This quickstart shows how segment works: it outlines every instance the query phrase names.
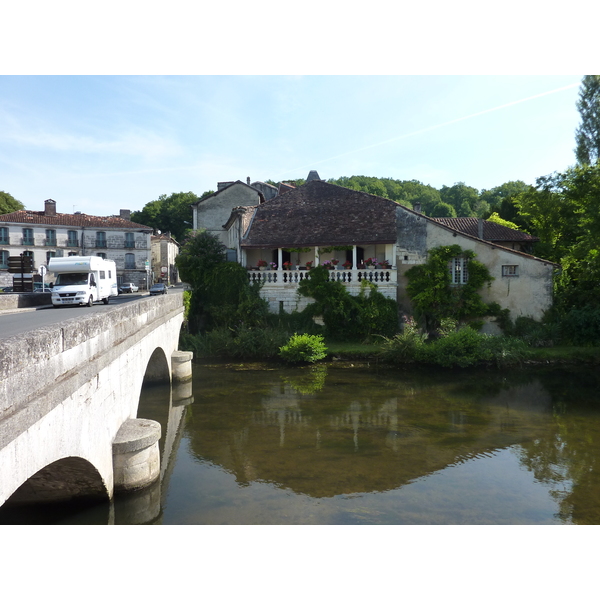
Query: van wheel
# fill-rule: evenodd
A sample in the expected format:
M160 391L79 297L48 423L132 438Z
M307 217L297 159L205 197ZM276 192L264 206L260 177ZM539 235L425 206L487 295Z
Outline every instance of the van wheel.
M106 305L110 304L109 303L109 297L107 297L103 299L103 303Z
M92 307L93 305L93 296L90 295L88 300L87 305L88 307Z

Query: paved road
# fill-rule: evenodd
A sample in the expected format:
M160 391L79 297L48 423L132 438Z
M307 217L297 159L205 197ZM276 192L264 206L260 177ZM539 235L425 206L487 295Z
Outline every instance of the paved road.
M97 303L92 306L49 308L35 310L25 309L7 314L0 313L0 340L17 335L21 335L41 327L58 323L84 315L106 312L125 303L138 301L149 294L134 294L124 294L111 298L109 304ZM182 288L171 288L168 293L182 293Z

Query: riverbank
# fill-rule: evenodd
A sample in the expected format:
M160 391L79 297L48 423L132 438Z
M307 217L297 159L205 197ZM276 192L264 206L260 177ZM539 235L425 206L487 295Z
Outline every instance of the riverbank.
M555 347L529 348L523 361L524 364L534 365L538 364L543 365L553 364L594 365L600 364L600 347L583 347L557 346ZM327 348L328 360L377 360L381 358L382 346L375 344L331 342L326 344Z

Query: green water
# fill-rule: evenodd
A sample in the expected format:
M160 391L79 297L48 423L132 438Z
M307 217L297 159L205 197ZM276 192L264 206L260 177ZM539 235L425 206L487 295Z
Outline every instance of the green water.
M298 369L246 364L194 366L193 390L174 397L168 388L151 388L143 393L138 416L159 419L163 427L163 471L160 483L144 493L91 509L71 510L66 514L39 513L29 521L68 523L243 524L600 524L600 377L587 371L519 370L512 373L435 371L401 371L339 363Z

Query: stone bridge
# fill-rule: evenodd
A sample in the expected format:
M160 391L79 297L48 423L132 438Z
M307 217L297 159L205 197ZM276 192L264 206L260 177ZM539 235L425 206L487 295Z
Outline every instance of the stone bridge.
M178 343L183 317L183 295L176 293L157 297L149 297L114 308L106 312L83 316L0 341L0 506L9 500L24 503L83 497L112 498L115 491L139 489L157 480L160 475L158 448L161 427L156 421L136 418L142 385L148 382L184 381L191 379L191 353L178 352ZM173 434L165 431L161 444Z

